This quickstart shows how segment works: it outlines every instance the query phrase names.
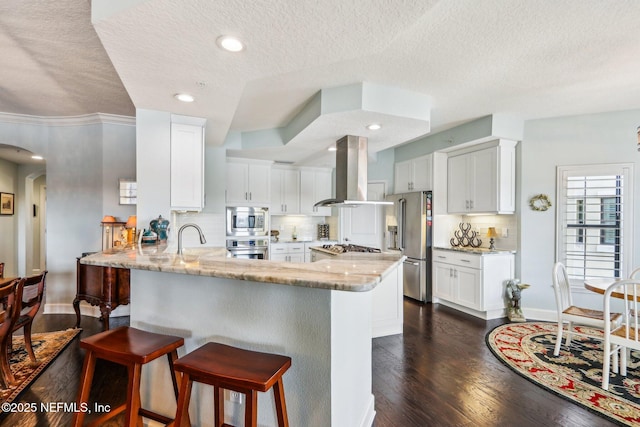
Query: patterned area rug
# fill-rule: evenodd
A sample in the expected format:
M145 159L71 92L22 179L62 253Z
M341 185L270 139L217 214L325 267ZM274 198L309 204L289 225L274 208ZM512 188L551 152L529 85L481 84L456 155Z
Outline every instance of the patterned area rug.
M608 419L620 425L640 425L640 352L631 351L631 357L627 359L628 366L626 378L616 374L611 375L609 391L605 391L600 387L602 376L602 342L584 337L572 337L570 351L563 343L559 357L552 356L556 340L557 325L553 323L533 322L501 325L486 335L486 342L492 352L505 364L519 374L536 384L558 395Z
M6 389L0 389L0 403L11 402L36 379L61 352L81 331L81 329L67 329L69 330L44 333L36 333L32 334L32 344L36 358L39 363L33 366L24 348L24 341L21 335L14 336L13 341L13 348L10 365L17 382L17 384Z

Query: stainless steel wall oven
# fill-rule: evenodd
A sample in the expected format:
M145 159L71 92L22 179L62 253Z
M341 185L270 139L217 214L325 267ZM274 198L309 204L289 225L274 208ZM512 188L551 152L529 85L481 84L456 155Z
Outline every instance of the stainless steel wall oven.
M231 257L249 259L268 259L268 251L269 239L253 239L249 240L226 240L226 247Z

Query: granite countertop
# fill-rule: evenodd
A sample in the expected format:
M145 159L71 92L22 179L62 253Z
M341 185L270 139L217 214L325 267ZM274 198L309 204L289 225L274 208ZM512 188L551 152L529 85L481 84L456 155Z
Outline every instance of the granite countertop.
M225 247L216 248L210 247L185 249L183 255L165 252L166 246L135 246L126 248L109 250L84 257L79 261L83 264L201 276L205 276L241 280L344 291L368 291L372 289L403 260L403 256L396 254L395 259L362 258L357 260L333 259L322 260L314 263L298 263L230 258Z
M347 252L337 253L321 247L310 246L311 251L316 251L333 256L337 260L370 260L397 261L404 255L399 251L387 251L378 253L372 252Z
M484 255L505 254L515 254L516 252L515 250L511 250L503 249L498 248L494 250L490 250L487 248L461 247L435 247L432 249L443 250L461 252Z

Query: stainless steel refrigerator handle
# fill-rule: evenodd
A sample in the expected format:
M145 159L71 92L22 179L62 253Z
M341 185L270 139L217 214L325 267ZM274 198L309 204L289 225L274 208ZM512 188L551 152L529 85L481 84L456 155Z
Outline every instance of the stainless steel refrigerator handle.
M406 208L405 210L406 203L406 199L402 198L397 201L399 202L398 209L398 228L399 242L398 246L400 250L405 249L405 237L404 235L406 214L405 216Z

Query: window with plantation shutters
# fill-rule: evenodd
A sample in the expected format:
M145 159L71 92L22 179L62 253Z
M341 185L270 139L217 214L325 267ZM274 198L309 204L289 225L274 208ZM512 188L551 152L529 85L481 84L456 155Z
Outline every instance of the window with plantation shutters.
M558 167L557 209L557 259L565 265L570 279L574 284L582 286L582 282L588 278L625 278L631 270L632 249L633 189L633 166L628 164L616 164L612 165L598 165Z

